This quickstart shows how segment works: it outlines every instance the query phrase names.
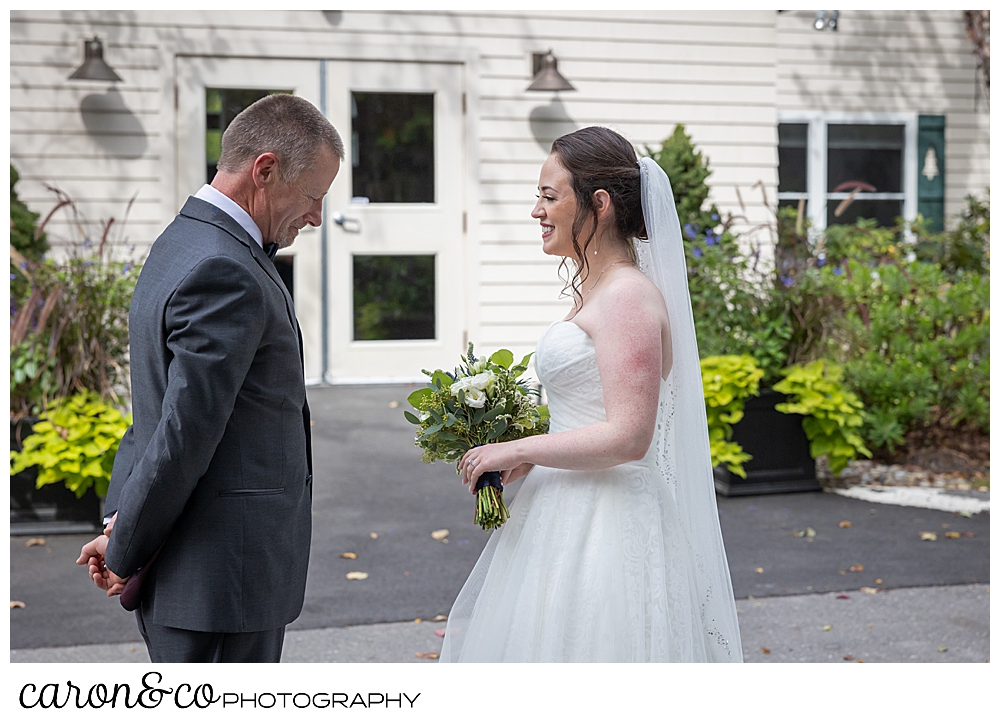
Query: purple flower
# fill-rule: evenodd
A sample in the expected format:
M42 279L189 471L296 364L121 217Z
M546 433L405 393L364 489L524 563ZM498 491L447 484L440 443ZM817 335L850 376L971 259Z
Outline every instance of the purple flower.
M791 286L794 282L793 278L789 276L781 276L780 278L782 282L786 288Z
M703 254L703 253L700 247L695 247L692 252L693 255L697 258L701 258Z
M817 260L817 265L821 267L825 265L825 260L826 262L825 256L819 256Z
M684 224L684 231L688 238L694 239L697 235L695 230L692 224Z
M706 243L711 246L716 244L718 240L718 236L712 231L708 231L706 235Z
M16 274L12 273L10 275L10 280L12 281L16 279Z
M833 269L833 273L836 275L841 275L844 273L842 267L838 266Z
M130 262L126 262L123 266L122 269L122 273L123 275L128 272L132 269L132 265Z
M89 248L92 244L91 239L87 236L82 244L84 248Z
M27 262L23 262L25 261L21 262L20 267L22 270L26 270L27 268Z
M718 221L719 219L719 218L718 214L714 213L711 215L712 220Z

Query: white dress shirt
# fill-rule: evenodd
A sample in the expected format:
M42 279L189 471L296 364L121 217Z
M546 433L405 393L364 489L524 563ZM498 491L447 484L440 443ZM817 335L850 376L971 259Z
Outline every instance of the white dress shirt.
M218 208L231 217L263 248L263 239L261 231L248 213L233 200L209 184L204 184L194 197L204 201Z

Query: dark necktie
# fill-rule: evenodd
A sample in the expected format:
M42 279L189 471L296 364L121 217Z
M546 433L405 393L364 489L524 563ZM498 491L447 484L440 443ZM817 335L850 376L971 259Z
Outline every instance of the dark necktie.
M267 243L263 245L263 249L267 255L269 259L273 260L278 250L278 243Z

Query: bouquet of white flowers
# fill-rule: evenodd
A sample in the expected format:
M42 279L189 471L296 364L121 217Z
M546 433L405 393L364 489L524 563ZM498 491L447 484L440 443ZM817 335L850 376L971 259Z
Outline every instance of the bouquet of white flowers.
M438 460L454 462L458 466L466 452L473 447L492 442L504 442L547 432L549 419L548 408L532 403L532 397L538 395L521 379L532 354L527 354L518 365L513 365L513 353L503 348L487 358L476 358L471 342L467 354L453 373L441 371L423 371L430 379L428 386L412 393L407 399L417 412L404 411L404 417L418 428L415 444L423 450L422 460L429 463ZM484 530L499 528L508 518L509 513L503 501L503 491L499 470L482 473L476 484L477 506L475 520Z

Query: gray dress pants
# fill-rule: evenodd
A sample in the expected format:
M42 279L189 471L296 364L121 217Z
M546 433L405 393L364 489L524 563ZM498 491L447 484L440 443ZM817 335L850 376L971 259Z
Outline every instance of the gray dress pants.
M242 633L222 633L195 631L156 625L142 619L141 607L135 611L138 627L147 647L152 663L279 663L285 630L284 626L270 630Z

